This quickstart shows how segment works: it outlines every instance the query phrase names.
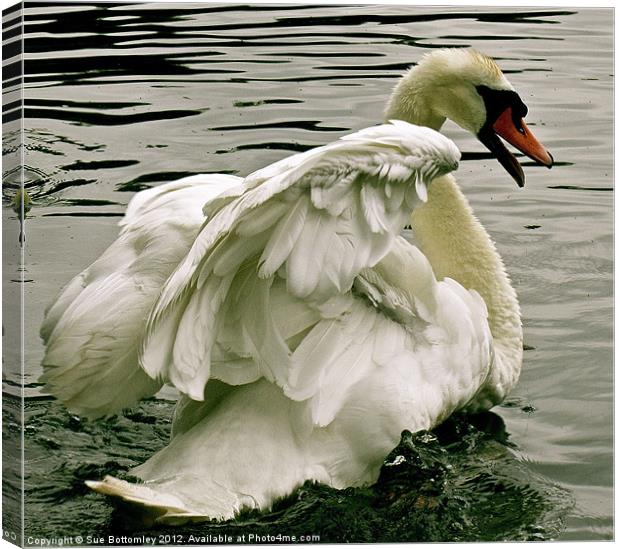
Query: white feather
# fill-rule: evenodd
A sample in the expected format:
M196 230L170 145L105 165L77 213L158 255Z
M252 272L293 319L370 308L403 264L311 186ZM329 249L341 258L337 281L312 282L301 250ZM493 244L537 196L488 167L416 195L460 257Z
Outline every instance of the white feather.
M371 185L366 185L362 187L360 194L363 212L370 229L374 233L384 233L390 230L385 220L386 213L385 208L385 193Z
M301 197L279 221L264 250L259 261L259 277L266 278L272 276L282 265L289 256L299 237L304 227L309 206L309 202L307 198Z
M56 396L73 411L88 417L110 415L132 405L141 398L154 394L162 385L153 379L139 366L138 356L146 318L168 276L189 249L204 220L201 209L203 203L215 197L226 188L236 186L241 179L225 175L189 177L140 192L132 199L122 220L119 238L89 267L73 279L55 302L48 308L41 332L47 347L43 361L45 390ZM170 339L162 347L162 352L169 350L176 332L166 332Z
M416 192L419 198L422 202L427 202L428 198L426 184L421 178L417 178L415 186Z

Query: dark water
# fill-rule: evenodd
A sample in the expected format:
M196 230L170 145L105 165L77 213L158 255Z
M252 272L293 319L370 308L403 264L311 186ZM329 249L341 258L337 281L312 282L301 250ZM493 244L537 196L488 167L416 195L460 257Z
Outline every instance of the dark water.
M524 162L528 184L519 191L475 140L449 124L445 130L465 154L457 176L477 213L497 243L518 292L523 310L526 349L522 379L506 404L477 420L458 420L437 437L405 442L399 447L399 466L386 466L378 486L341 492L306 485L268 516L248 515L231 524L168 530L187 543L189 534L258 531L271 535L320 534L322 541L609 539L613 538L612 489L612 394L613 11L602 9L350 6L346 7L197 4L51 4L26 3L24 143L19 145L19 115L12 90L17 37L14 14L4 17L5 92L3 116L4 394L20 395L20 351L24 356L26 535L44 537L102 535L123 532L124 520L103 497L85 493L82 480L128 470L165 444L173 403L166 399L152 400L116 419L88 423L70 416L55 401L42 399L37 382L43 350L37 334L45 306L71 277L91 262L115 238L117 222L134 192L186 175L216 171L242 175L283 157L333 140L346 132L379 122L386 98L400 73L430 48L472 45L496 58L529 107L528 123L558 161L551 172ZM10 204L21 179L17 164L20 152L25 154L24 179L34 205L27 215L25 255L20 259L18 219ZM5 441L5 507L18 502L20 459ZM19 441L20 406L5 406L4 437ZM20 349L20 323L10 320L23 288L25 345Z
M160 544L171 540L177 543L218 542L217 536L246 536L246 542L279 542L278 536L318 536L321 542L470 541L528 540L537 541L558 538L564 527L565 515L574 508L574 495L516 459L517 447L511 443L501 418L493 413L452 419L434 433L405 434L401 443L387 458L378 483L371 487L339 491L307 483L268 513L247 512L236 520L220 524L202 524L171 528L141 526L124 508L114 510L101 496L88 492L83 481L111 474L123 476L128 467L140 462L167 443L172 405L164 400L148 400L130 412L106 421L86 422L68 414L53 402L26 402L26 458L28 462L26 484L26 531L30 538L88 540L88 536L105 540L107 545L117 544L125 538L155 537ZM19 426L5 417L5 427L10 437Z

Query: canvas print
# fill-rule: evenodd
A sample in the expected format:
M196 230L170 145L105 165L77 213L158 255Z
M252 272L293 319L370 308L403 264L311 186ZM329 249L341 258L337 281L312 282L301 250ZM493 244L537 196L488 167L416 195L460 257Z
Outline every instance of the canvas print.
M213 3L25 1L3 10L3 539L20 547L613 540L613 152L613 8L544 7Z

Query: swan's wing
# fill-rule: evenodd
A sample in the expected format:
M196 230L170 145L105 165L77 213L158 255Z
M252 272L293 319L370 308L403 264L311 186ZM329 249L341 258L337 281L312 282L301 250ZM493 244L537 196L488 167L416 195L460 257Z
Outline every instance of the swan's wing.
M355 133L334 143L278 162L247 177L243 194L211 202L205 211L210 215L187 256L170 277L150 315L141 360L144 369L154 378L168 381L195 400L202 400L205 384L212 375L211 364L218 369L218 377L228 382L247 383L264 376L300 398L308 396L301 379L316 380L320 372L311 373L310 358L291 363L291 347L307 348L311 339L319 349L329 349L338 330L327 329L324 335L314 330L316 322L344 315L350 305L352 281L364 269L373 266L386 255L417 201L425 199L427 182L456 168L459 152L453 143L433 130L397 121ZM283 311L290 313L290 326L282 326Z
M119 237L94 263L74 278L47 311L40 332L47 347L43 361L45 389L65 403L70 410L88 417L95 417L112 414L144 397L155 393L162 385L145 374L138 364L138 349L147 317L166 279L189 249L203 221L202 205L225 189L232 188L241 179L225 175L201 175L186 178L138 193L132 200L122 221Z

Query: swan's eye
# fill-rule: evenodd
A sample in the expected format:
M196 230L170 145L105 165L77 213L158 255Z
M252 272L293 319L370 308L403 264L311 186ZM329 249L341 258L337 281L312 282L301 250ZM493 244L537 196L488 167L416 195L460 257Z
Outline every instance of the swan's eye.
M524 115L520 115L513 107L512 112L512 119L516 130L520 133L524 135L525 134L525 130L523 127L522 123Z
M524 133L521 121L526 115L528 111L527 107L516 92L512 90L499 90L490 88L486 86L477 86L476 90L483 99L487 113L487 124L493 124L499 116L509 108L511 108L512 116L515 127L520 133Z

